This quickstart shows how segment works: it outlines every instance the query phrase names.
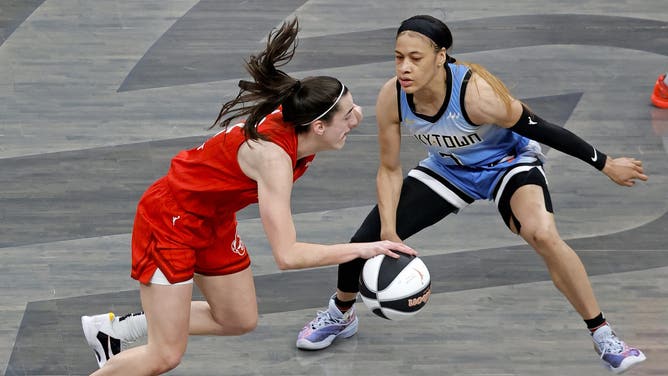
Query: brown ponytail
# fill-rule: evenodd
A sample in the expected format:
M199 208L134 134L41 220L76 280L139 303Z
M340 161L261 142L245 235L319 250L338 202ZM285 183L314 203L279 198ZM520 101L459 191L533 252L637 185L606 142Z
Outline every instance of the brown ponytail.
M335 102L342 89L347 93L347 89L335 78L325 76L309 77L299 81L277 68L286 65L293 57L297 46L298 20L296 19L286 22L277 30L270 32L265 50L250 57L244 66L254 81L240 80L238 84L240 90L237 96L223 105L212 127L217 125L226 128L233 119L247 116L243 129L247 139L266 139L257 130L257 126L262 119L276 109L279 105L283 106L284 121L292 123L298 133L308 130L307 124L321 114ZM329 112L320 118L325 121L330 119L337 106L333 107Z
M497 95L505 105L507 111L510 111L510 107L513 99L509 90L503 82L481 65L473 63L467 62L458 62L458 64L462 64L468 67L471 71L479 76L489 84Z

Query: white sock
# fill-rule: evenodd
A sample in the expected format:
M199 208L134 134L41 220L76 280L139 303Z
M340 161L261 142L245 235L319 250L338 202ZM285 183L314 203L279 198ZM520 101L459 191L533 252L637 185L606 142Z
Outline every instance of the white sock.
M113 336L127 342L132 342L139 338L147 335L147 323L145 314L141 312L124 315L121 317L116 317L112 320L111 325L113 332Z

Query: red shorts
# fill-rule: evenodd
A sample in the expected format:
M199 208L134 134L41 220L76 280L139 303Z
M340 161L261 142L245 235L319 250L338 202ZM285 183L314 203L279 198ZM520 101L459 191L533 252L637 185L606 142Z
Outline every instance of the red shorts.
M234 213L224 217L217 217L213 219L204 219L185 212L175 201L165 180L161 179L151 186L143 195L138 205L132 235L132 264L131 277L145 284L149 283L156 269L160 268L170 283L176 283L191 279L195 273L211 276L233 274L249 267L250 261L247 250L237 233L237 221Z

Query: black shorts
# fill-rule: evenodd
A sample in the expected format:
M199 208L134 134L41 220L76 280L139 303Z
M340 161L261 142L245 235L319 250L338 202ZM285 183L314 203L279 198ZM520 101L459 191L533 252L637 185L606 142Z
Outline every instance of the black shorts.
M523 171L513 174L513 168L509 169L497 185L495 189L495 201L498 210L505 224L510 228L510 220L512 220L518 232L522 226L512 212L510 201L513 194L521 187L527 185L536 185L542 188L546 208L548 212L553 213L553 209L549 192L547 185L547 181L541 166L536 166L527 171Z

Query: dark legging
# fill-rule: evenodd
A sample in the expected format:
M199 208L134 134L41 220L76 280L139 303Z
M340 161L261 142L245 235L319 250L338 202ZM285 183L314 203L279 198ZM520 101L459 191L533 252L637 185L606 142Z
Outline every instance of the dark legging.
M396 222L396 230L399 237L403 240L436 223L449 214L456 212L456 208L420 181L411 177L406 177L404 180L397 209ZM340 291L353 293L359 291L358 282L365 260L360 258L339 265L337 286ZM352 238L350 242L371 242L380 240L380 218L377 204L368 215Z

